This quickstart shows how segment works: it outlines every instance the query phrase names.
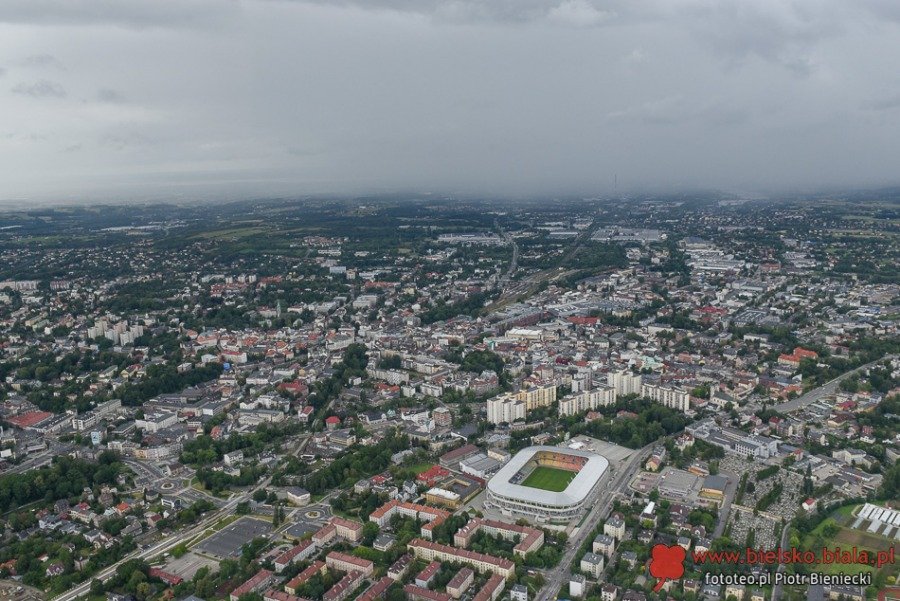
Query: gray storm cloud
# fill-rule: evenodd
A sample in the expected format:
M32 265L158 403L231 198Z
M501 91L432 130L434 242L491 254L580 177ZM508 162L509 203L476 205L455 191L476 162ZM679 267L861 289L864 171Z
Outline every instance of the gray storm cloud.
M895 1L703 0L325 0L3 0L0 11L0 200L176 199L396 190L420 190L513 195L608 192L615 176L621 188L705 187L769 190L803 187L896 185L900 147L900 9Z

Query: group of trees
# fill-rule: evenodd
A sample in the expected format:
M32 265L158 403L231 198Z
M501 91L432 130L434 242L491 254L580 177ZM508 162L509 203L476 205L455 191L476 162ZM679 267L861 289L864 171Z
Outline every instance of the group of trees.
M300 425L295 422L278 424L260 424L255 431L245 434L233 434L225 438L216 439L206 436L196 438L185 443L180 458L182 463L194 466L202 466L221 461L224 454L241 449L246 457L256 455L266 448L288 436L299 433Z
M691 511L688 517L688 521L691 525L696 526L702 525L706 530L708 534L712 534L715 528L717 519L717 515L706 509L699 509L699 508Z
M880 497L887 499L896 499L900 498L900 463L896 463L883 474L882 486L880 492Z
M379 495L370 491L367 491L361 494L351 497L340 495L331 500L331 505L335 511L355 515L362 520L366 520L371 513L380 506L383 502Z
M691 445L683 449L679 449L670 438L665 441L665 446L669 455L669 463L679 468L685 469L691 465L695 460L700 459L707 461L724 458L724 450L720 447L698 439Z
M218 363L212 363L180 373L173 364L158 364L149 366L146 371L146 375L139 381L127 384L116 394L125 406L140 406L146 401L160 394L177 392L189 387L217 378L221 374L222 365Z
M631 416L624 416L611 421L599 420L587 423L576 417L565 420L562 427L573 435L584 434L613 442L631 448L640 448L658 439L681 431L689 422L688 418L678 411L653 402L647 399L621 399L611 406L596 409L607 416L614 416L620 411L629 411L637 415Z
M451 303L447 303L442 301L427 309L421 316L422 323L426 325L440 321L444 321L460 315L466 315L472 317L477 316L492 297L483 291L469 295L464 299Z
M768 466L756 473L756 478L757 482L764 480L775 475L779 471L780 467L777 465L771 465L773 466Z
M776 501L779 499L783 491L783 484L779 482L774 485L772 489L762 496L758 501L755 508L759 511L764 511Z
M0 511L6 512L36 501L50 502L79 496L85 487L92 488L105 484L115 485L117 477L125 468L113 452L103 452L96 463L73 459L63 455L55 457L52 465L17 474L10 474L0 477Z
M378 363L378 368L383 369L401 369L402 365L402 361L401 356L396 354L382 357Z
M878 365L870 369L866 375L865 382L862 382L860 374L856 373L841 381L840 388L847 392L854 393L860 391L875 391L885 394L896 387L900 381L892 376L892 371L888 365Z
M50 536L42 533L20 540L14 537L5 541L0 551L0 564L14 559L15 566L12 572L5 568L0 571L0 577L8 577L13 574L19 576L26 585L48 590L54 594L64 591L70 586L96 570L116 560L123 549L133 549L130 539L118 540L114 548L95 551L82 536L73 534L62 535L58 533ZM59 563L63 569L63 574L47 576L47 566ZM76 571L76 561L89 559L80 569Z
M305 476L303 480L303 487L313 494L320 494L326 491L348 486L361 478L369 477L387 469L391 464L391 456L395 453L409 448L409 437L392 435L372 446L354 448L336 459L330 464L309 475Z
M466 354L461 360L459 369L462 371L480 373L487 370L495 372L498 376L503 373L504 363L502 358L494 352L487 350L475 350Z
M203 467L197 470L196 475L199 482L208 490L214 494L218 494L233 487L245 487L254 484L265 472L265 468L258 466L245 466L241 468L239 475L233 476L221 471L214 470L210 468Z

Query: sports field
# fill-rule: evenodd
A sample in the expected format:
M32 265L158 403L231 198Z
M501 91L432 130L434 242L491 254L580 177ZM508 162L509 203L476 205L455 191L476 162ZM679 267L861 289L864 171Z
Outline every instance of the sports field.
M577 474L576 472L555 468L543 466L538 466L534 470L522 483L521 485L553 492L561 492L565 490Z

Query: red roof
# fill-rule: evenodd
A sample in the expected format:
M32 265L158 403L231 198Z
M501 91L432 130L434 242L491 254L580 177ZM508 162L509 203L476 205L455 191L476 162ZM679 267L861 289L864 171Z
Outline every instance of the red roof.
M232 591L231 595L238 598L243 594L252 592L261 586L266 581L273 576L273 572L265 569L260 569L256 574Z
M152 577L158 578L170 585L175 586L181 583L183 579L176 575L154 567L151 567L149 571L149 576Z
M384 576L367 589L358 599L357 601L373 601L376 599L381 598L394 581L389 576Z
M328 424L340 424L341 420L336 416L331 416L327 418L326 417L325 423Z
M286 584L287 589L295 589L302 584L310 579L317 573L321 572L325 567L325 563L321 561L315 561Z
M412 584L406 584L403 589L409 598L426 599L430 601L449 601L453 598L449 594L431 590Z
M598 322L599 318L597 317L571 316L567 318L568 322L578 325L594 325Z
M441 478L448 476L451 473L446 469L437 465L435 465L427 470L417 475L417 480L429 483Z
M296 557L302 553L315 543L311 540L306 540L285 552L275 559L275 563L285 565L290 564L294 559Z
M441 567L441 563L437 561L432 561L416 576L416 580L420 580L428 582L440 571Z
M419 538L415 538L408 543L408 547L414 549L417 547L433 551L437 551L451 556L472 561L477 561L486 564L495 566L505 570L511 570L515 565L512 561L504 558L500 558L485 554L465 549L459 549L451 546L424 540Z
M39 423L51 417L53 414L49 412L41 411L31 411L13 417L7 418L7 422L20 428L27 428Z
M493 574L478 593L474 597L473 601L488 601L495 597L494 593L498 588L502 589L504 585L505 581L502 577L497 574Z
M325 557L334 561L340 561L354 565L364 569L371 569L375 566L372 561L336 551L332 551Z

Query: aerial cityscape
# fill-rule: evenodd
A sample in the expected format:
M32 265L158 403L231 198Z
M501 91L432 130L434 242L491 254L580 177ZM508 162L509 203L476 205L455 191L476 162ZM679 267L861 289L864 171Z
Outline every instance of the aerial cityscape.
M744 549L859 547L872 554L872 565L830 565L828 570L870 574L868 584L817 587L821 596L863 600L896 581L897 564L873 562L900 541L900 466L900 383L898 197L895 191L848 198L815 197L786 201L644 196L540 203L408 198L277 201L186 208L173 205L19 210L0 217L3 420L0 498L4 527L0 574L33 599L213 599L281 601L363 599L724 599L780 601L810 599L812 585L708 585L704 575L727 567L707 565L698 553ZM656 544L679 545L689 552L683 578L657 589L646 565ZM809 572L815 565L727 565L731 573Z
M900 601L900 11L893 0L640 0L4 0L0 2L0 601Z

